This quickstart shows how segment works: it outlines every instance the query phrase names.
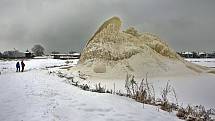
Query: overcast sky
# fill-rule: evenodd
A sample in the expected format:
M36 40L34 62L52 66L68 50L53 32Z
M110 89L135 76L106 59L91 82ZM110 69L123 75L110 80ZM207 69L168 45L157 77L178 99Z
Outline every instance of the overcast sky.
M81 51L86 42L103 22L107 19L113 16L119 16L122 20L124 29L130 26L136 27L139 31L156 33L160 35L160 37L166 40L172 48L178 51L186 50L211 51L215 51L215 6L215 0L0 0L0 51L17 49L24 51L27 49L31 49L34 44L41 44L46 48L47 52L55 51L66 52L70 50Z

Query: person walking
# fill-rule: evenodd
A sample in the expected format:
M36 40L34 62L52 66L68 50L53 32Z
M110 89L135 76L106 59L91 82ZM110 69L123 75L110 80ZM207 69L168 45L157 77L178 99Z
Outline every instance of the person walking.
M16 64L16 72L20 72L20 63L18 61Z
M25 65L22 59L21 63L22 69L22 73L24 70Z

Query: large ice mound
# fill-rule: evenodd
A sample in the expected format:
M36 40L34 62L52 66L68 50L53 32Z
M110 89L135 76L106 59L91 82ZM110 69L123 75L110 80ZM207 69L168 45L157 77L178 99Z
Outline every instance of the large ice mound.
M87 43L82 53L78 64L75 70L81 71L81 72L86 74L86 75L104 78L114 77L118 78L122 77L123 79L127 73L133 74L140 77L148 73L153 76L160 75L169 75L189 73L199 73L204 72L205 68L197 66L183 60L174 50L169 47L167 43L158 36L154 34L148 33L142 33L138 32L135 28L131 27L124 31L121 31L121 27L122 23L118 17L113 17L108 20L101 26Z

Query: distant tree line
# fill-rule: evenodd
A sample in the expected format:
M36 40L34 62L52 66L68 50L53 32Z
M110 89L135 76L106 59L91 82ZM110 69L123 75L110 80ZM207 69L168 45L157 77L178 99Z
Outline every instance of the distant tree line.
M188 58L215 58L215 52L209 52L211 53L207 52L197 52L194 51L190 52L177 52L177 55L178 53L181 57Z
M21 52L15 49L13 50L8 51L0 52L0 58L8 58L12 59L19 58L33 58L35 56L41 56L45 55L45 49L42 45L38 44L34 45L31 49L31 51L27 50L25 52ZM72 50L68 52L70 54L79 53L77 52ZM60 54L60 52L56 51L52 51L51 54Z
M0 58L24 58L25 56L25 54L18 51L18 50L15 50L11 51L4 51L2 54L0 51Z
M29 58L36 56L43 56L45 51L45 50L43 46L39 44L36 45L35 44L31 50L33 52L28 51L28 50L25 52L21 52L15 49L13 50L8 51L0 52L0 58L12 58L10 59L18 58L22 58L29 57L27 58L31 57Z

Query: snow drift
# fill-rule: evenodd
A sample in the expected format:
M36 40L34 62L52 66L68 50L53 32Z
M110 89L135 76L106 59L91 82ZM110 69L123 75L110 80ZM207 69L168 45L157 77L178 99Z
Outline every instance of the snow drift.
M126 31L121 31L121 27L122 23L118 17L113 17L108 20L101 26L87 43L82 53L77 67L71 69L78 71L87 75L90 77L109 78L124 78L127 73L135 75L137 77L143 77L148 72L151 76L166 75L170 75L191 74L196 74L206 72L207 68L195 65L183 60L174 50L169 47L167 43L158 36L150 33L141 33L134 29L136 28L130 27Z

